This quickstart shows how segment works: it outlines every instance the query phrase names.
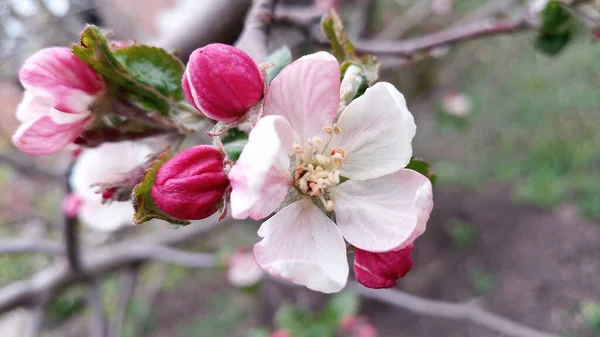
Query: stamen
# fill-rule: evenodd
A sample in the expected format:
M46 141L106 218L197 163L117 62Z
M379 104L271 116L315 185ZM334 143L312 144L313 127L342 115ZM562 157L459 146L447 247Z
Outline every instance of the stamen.
M332 135L335 131L334 127L330 126L327 126L323 128L324 132L329 135Z
M334 123L333 126L334 133L339 135L340 133L341 135L341 129L340 129L338 124L336 123Z

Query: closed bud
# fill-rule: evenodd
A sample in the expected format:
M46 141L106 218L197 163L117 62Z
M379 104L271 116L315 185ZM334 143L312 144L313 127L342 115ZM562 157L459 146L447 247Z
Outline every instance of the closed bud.
M229 186L229 181L223 170L223 154L213 146L201 145L186 150L179 153L161 167L156 176L155 182L151 190L151 196L156 206L168 215L181 219L190 220L204 219L215 213L221 204L225 192Z
M241 50L228 45L214 43L198 49L191 54L182 82L184 92L188 101L199 111L208 118L227 123L232 122L244 115L248 109L260 101L263 95L263 78L259 68L252 58Z
M383 288L390 288L396 286L397 279L403 277L412 269L413 261L411 254L412 249L416 246L414 244L410 244L404 248L388 252L378 253L365 251L357 248L354 254L354 270L357 281L365 287L378 289Z

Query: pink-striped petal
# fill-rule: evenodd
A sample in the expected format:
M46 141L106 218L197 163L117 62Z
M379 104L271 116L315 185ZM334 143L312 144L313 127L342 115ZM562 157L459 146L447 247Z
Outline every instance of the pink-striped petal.
M254 253L257 261L263 269L272 275L287 279L313 290L328 293L340 291L345 286L349 271L346 254L346 247L340 231L334 223L306 197L289 205L262 224L257 234L264 238L254 246Z
M263 116L278 115L287 119L296 133L295 143L303 143L307 139L322 135L324 127L332 123L336 115L339 102L340 78L339 64L333 56L325 52L320 52L299 59L288 66L274 79L267 93L264 104Z
M412 153L411 141L415 134L416 128L413 117L407 108L404 96L392 85L381 81L370 88L360 97L351 102L341 115L338 124L342 133L334 138L334 146L342 148L346 154L344 165L341 169L341 176L356 180L371 179L393 173L403 168L409 163Z
M413 238L413 233L424 230L425 223L433 206L433 202L431 198L431 184L428 178L414 171L407 169L403 169L398 172L375 179L363 180L349 180L331 190L331 196L335 206L336 221L346 240L357 248L372 252L384 252L402 247L405 243ZM425 221L420 223L420 218Z
M72 123L62 124L56 123L48 114L32 122L22 124L12 137L13 144L20 150L31 155L40 155L51 154L57 152L70 144L81 135L89 118L78 120Z
M290 164L288 154L292 149L292 130L290 124L281 116L268 116L260 119L256 126L250 133L248 142L244 148L238 160L232 168L229 177L232 189L231 198L231 207L233 218L240 219L250 217L256 220L264 218L277 209L285 197L292 182L292 178L289 169Z

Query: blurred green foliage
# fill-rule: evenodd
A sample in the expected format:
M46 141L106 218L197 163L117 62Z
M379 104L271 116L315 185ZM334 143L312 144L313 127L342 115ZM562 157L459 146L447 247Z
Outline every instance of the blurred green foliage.
M468 277L470 281L474 295L478 296L482 296L488 293L493 290L496 285L496 276L492 273L482 269L476 268L471 268L468 272Z
M600 336L600 302L588 302L583 305L582 309L582 313L584 317L584 322L586 326L590 332L594 336Z
M449 233L452 239L454 246L458 248L463 250L467 250L472 248L475 242L477 237L476 226L468 222L462 220L454 219L450 221L449 228Z

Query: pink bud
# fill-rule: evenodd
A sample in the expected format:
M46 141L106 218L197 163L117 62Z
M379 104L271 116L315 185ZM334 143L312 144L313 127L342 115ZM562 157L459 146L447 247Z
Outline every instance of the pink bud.
M217 212L225 192L229 185L229 181L223 170L223 155L214 146L200 145L191 148L179 153L161 167L157 174L155 182L151 190L151 195L156 206L168 215L181 219L192 220L204 219Z
M270 337L292 337L292 336L288 331L281 329L280 329L273 332Z
M390 288L396 286L396 280L405 276L412 268L413 262L411 251L415 246L413 243L404 248L390 252L376 253L366 251L356 248L354 255L354 270L357 281L367 288L373 288L377 289L384 288Z
M39 51L27 60L19 73L22 84L27 89L22 102L17 110L17 117L23 123L13 136L13 142L17 148L31 155L38 155L54 153L70 144L79 137L91 119L90 107L98 97L105 92L105 83L97 73L73 54L69 48L59 47L53 47Z
M80 59L74 55L70 49L65 47L52 47L41 50L30 57L25 63L19 72L20 80L26 90L38 96L50 99L53 107L62 112L81 113L88 111L89 106L105 89L105 84L101 77L90 67Z
M263 93L263 78L260 70L251 57L239 49L228 45L214 43L198 49L191 54L185 73L182 80L183 89L187 99L196 109L209 118L223 122L231 122L244 115L249 108L261 100Z

